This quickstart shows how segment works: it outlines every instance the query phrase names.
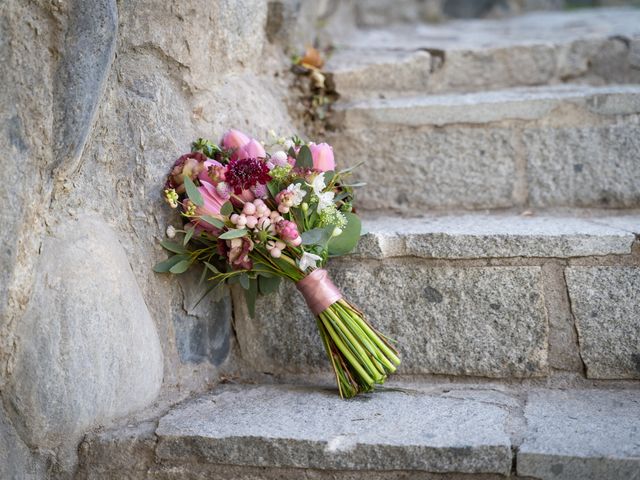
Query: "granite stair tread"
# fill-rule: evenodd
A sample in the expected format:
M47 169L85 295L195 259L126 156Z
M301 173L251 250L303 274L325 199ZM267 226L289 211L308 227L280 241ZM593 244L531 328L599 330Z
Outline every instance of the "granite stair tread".
M640 232L640 210L618 211L598 211L562 210L561 211L475 212L428 214L418 217L405 217L391 214L379 215L365 214L363 221L364 234L354 254L359 257L380 259L405 256L454 259L515 257L551 257L566 258L575 257L630 254L636 237Z
M93 478L107 478L112 474L131 475L125 478L218 478L230 469L240 478L289 478L292 472L312 471L313 478L335 478L338 472L356 474L405 473L463 474L469 479L518 475L543 479L634 479L640 469L640 399L637 389L533 389L529 391L500 385L391 383L389 387L346 401L340 399L332 387L291 385L225 385L171 408L156 424L145 422L138 428L132 425L89 435L82 450L84 466L93 464ZM124 451L138 452L135 459L120 455ZM258 467L259 475L242 477L242 471L255 472Z
M592 84L638 82L640 78L637 67L640 62L640 10L631 8L609 8L567 12L537 12L506 19L482 20L459 20L438 25L426 24L381 27L340 32L334 39L337 48L328 61L327 69L333 76L337 90L345 98L357 98L392 93L401 96L416 92L451 92L474 91L522 85L538 85L560 83L573 80Z
M555 109L561 106L570 104L597 115L628 115L640 112L640 84L594 86L577 84L563 84L559 85L524 87L516 87L507 89L466 93L453 93L391 98L376 98L340 103L335 106L336 110L345 112L347 121L355 120L355 116L366 117L381 123L415 126L458 124L481 124L506 120L536 120L550 114Z

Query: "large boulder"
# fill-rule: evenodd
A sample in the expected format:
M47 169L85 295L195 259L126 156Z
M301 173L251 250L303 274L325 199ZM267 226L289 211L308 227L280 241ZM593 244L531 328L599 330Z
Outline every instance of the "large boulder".
M14 415L14 424L21 432L22 437L29 445L54 449L73 438L77 438L88 428L143 407L155 399L162 383L163 361L158 334L124 252L114 232L98 218L82 217L78 220L70 220L56 228L53 234L45 238L37 269L37 279L32 299L18 329L15 368L7 389L6 399Z

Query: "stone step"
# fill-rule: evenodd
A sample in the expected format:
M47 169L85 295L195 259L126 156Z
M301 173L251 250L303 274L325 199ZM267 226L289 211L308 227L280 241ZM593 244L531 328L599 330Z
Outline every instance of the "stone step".
M410 25L363 30L345 29L333 39L337 47L327 64L327 70L332 74L337 91L346 99L369 98L380 95L393 96L423 93L461 92L561 83L568 81L594 83L639 83L640 77L640 10L631 8L613 8L563 12L539 12L501 20L464 20L435 25Z
M398 385L348 401L340 400L332 386L246 385L220 386L211 392L172 408L158 420L89 435L81 445L81 465L77 479L129 478L134 479L333 479L337 478L362 479L403 478L407 479L462 478L472 480L504 478L508 476L559 480L592 479L627 480L635 478L640 470L640 398L638 390L591 390L510 389L497 385Z
M358 192L359 207L368 210L390 209L418 215L427 209L482 209L520 206L543 207L589 207L624 208L640 206L640 85L594 87L575 85L524 88L466 94L437 95L389 99L374 99L338 104L336 108L337 130L329 137L340 165L353 165L364 160L366 164L356 171L357 177L367 182L367 187Z
M594 212L580 219L572 212L539 214L530 217L507 213L428 216L419 219L375 218L365 219L366 234L354 255L330 261L331 276L347 298L364 310L373 324L397 341L403 362L398 372L410 375L434 374L512 379L547 376L555 369L583 372L590 378L615 379L640 379L640 348L632 333L640 329L640 296L636 293L640 278L640 258L634 233L640 233L640 210L619 215ZM256 370L274 375L309 374L330 370L313 318L293 285L285 283L277 294L259 299L255 319L248 316L241 291L234 292L235 333L244 360Z

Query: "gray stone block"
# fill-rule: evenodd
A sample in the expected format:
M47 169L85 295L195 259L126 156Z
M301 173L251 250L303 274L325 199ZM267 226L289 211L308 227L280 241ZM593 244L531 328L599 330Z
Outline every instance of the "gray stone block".
M352 260L333 261L330 270L333 278L346 297L364 310L373 325L398 342L402 363L399 372L409 374L441 374L498 377L528 377L545 375L547 371L547 320L543 303L540 267L468 267L464 268L434 267L417 260L388 260L383 263ZM303 372L326 371L329 367L313 318L293 284L282 285L279 294L266 297L258 303L256 319L252 319L240 308L236 309L236 332L243 357L261 371L280 372Z
M462 208L472 209L508 207L518 203L516 151L510 131L503 129L482 130L473 128L457 127L442 129L397 129L381 128L373 121L369 121L367 128L354 129L349 127L330 139L339 165L347 167L365 159L366 165L356 170L354 177L367 183L366 187L357 192L358 207L367 210L391 209L405 211L417 216L425 213L431 209ZM375 144L375 155L370 150Z
M52 236L46 238L37 268L38 274L33 297L19 326L15 368L5 394L26 441L41 448L54 448L72 443L87 429L99 423L144 407L155 399L162 383L163 363L158 335L126 256L114 232L100 219L83 217L59 226Z
M359 195L361 208L369 210L388 209L401 210L420 216L427 209L463 208L468 209L499 208L518 206L634 207L640 204L640 165L637 161L640 103L640 89L632 86L593 87L577 86L557 86L462 95L427 96L355 102L342 105L341 129L331 138L338 163L350 165L366 160L366 167L356 171L358 177L369 184Z
M443 398L411 392L387 391L349 401L342 401L335 392L315 387L273 386L251 387L223 387L210 394L175 408L160 420L156 433L158 437L157 458L164 462L308 468L339 470L411 470L435 472L490 473L508 474L511 467L510 439L505 430L506 409L480 401Z
M591 378L625 378L640 379L640 339L638 335L640 328L640 296L638 288L640 284L640 267L568 267L565 274L579 339L581 356L586 366L586 375Z
M569 390L559 391L533 392L529 394L525 412L527 427L523 443L518 450L516 463L518 475L546 480L628 480L640 478L640 445L638 439L640 412L640 400L636 391L586 391Z
M532 129L524 132L524 146L527 157L527 172L530 205L538 207L553 206L575 206L580 207L599 206L615 208L640 206L640 163L637 156L640 149L640 123L637 117L611 125L601 126L580 126L573 128L543 127L538 129Z
M454 215L429 215L419 218L404 218L396 216L364 216L363 227L367 234L362 237L354 254L358 257L379 259L404 256L455 259L524 257L554 257L559 258L593 256L613 254L630 254L636 236L625 228L635 221L640 230L640 215L620 217L602 214L578 217L560 213L555 215L547 213L530 216L496 213L491 214L469 213Z

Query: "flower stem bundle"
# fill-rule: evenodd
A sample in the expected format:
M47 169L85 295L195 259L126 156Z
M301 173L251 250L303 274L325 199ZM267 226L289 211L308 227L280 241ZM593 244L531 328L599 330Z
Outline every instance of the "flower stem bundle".
M202 281L210 282L210 290L222 284L239 283L244 289L250 315L254 315L257 295L275 292L283 278L295 283L315 316L320 335L336 377L339 393L344 398L350 398L359 393L373 391L375 384L382 384L401 362L391 341L368 323L362 312L345 299L322 268L330 258L347 254L355 248L361 234L361 221L353 211L354 189L362 184L348 182L352 169L337 171L331 146L324 144L305 143L298 137L276 139L266 147L275 150L268 154L264 144L236 130L229 130L219 145L201 138L193 144L193 151L178 158L168 175L163 195L169 205L180 212L184 228L167 230L170 237L183 232L182 242L167 240L160 243L174 255L156 265L155 271L181 274L196 264L203 267Z

